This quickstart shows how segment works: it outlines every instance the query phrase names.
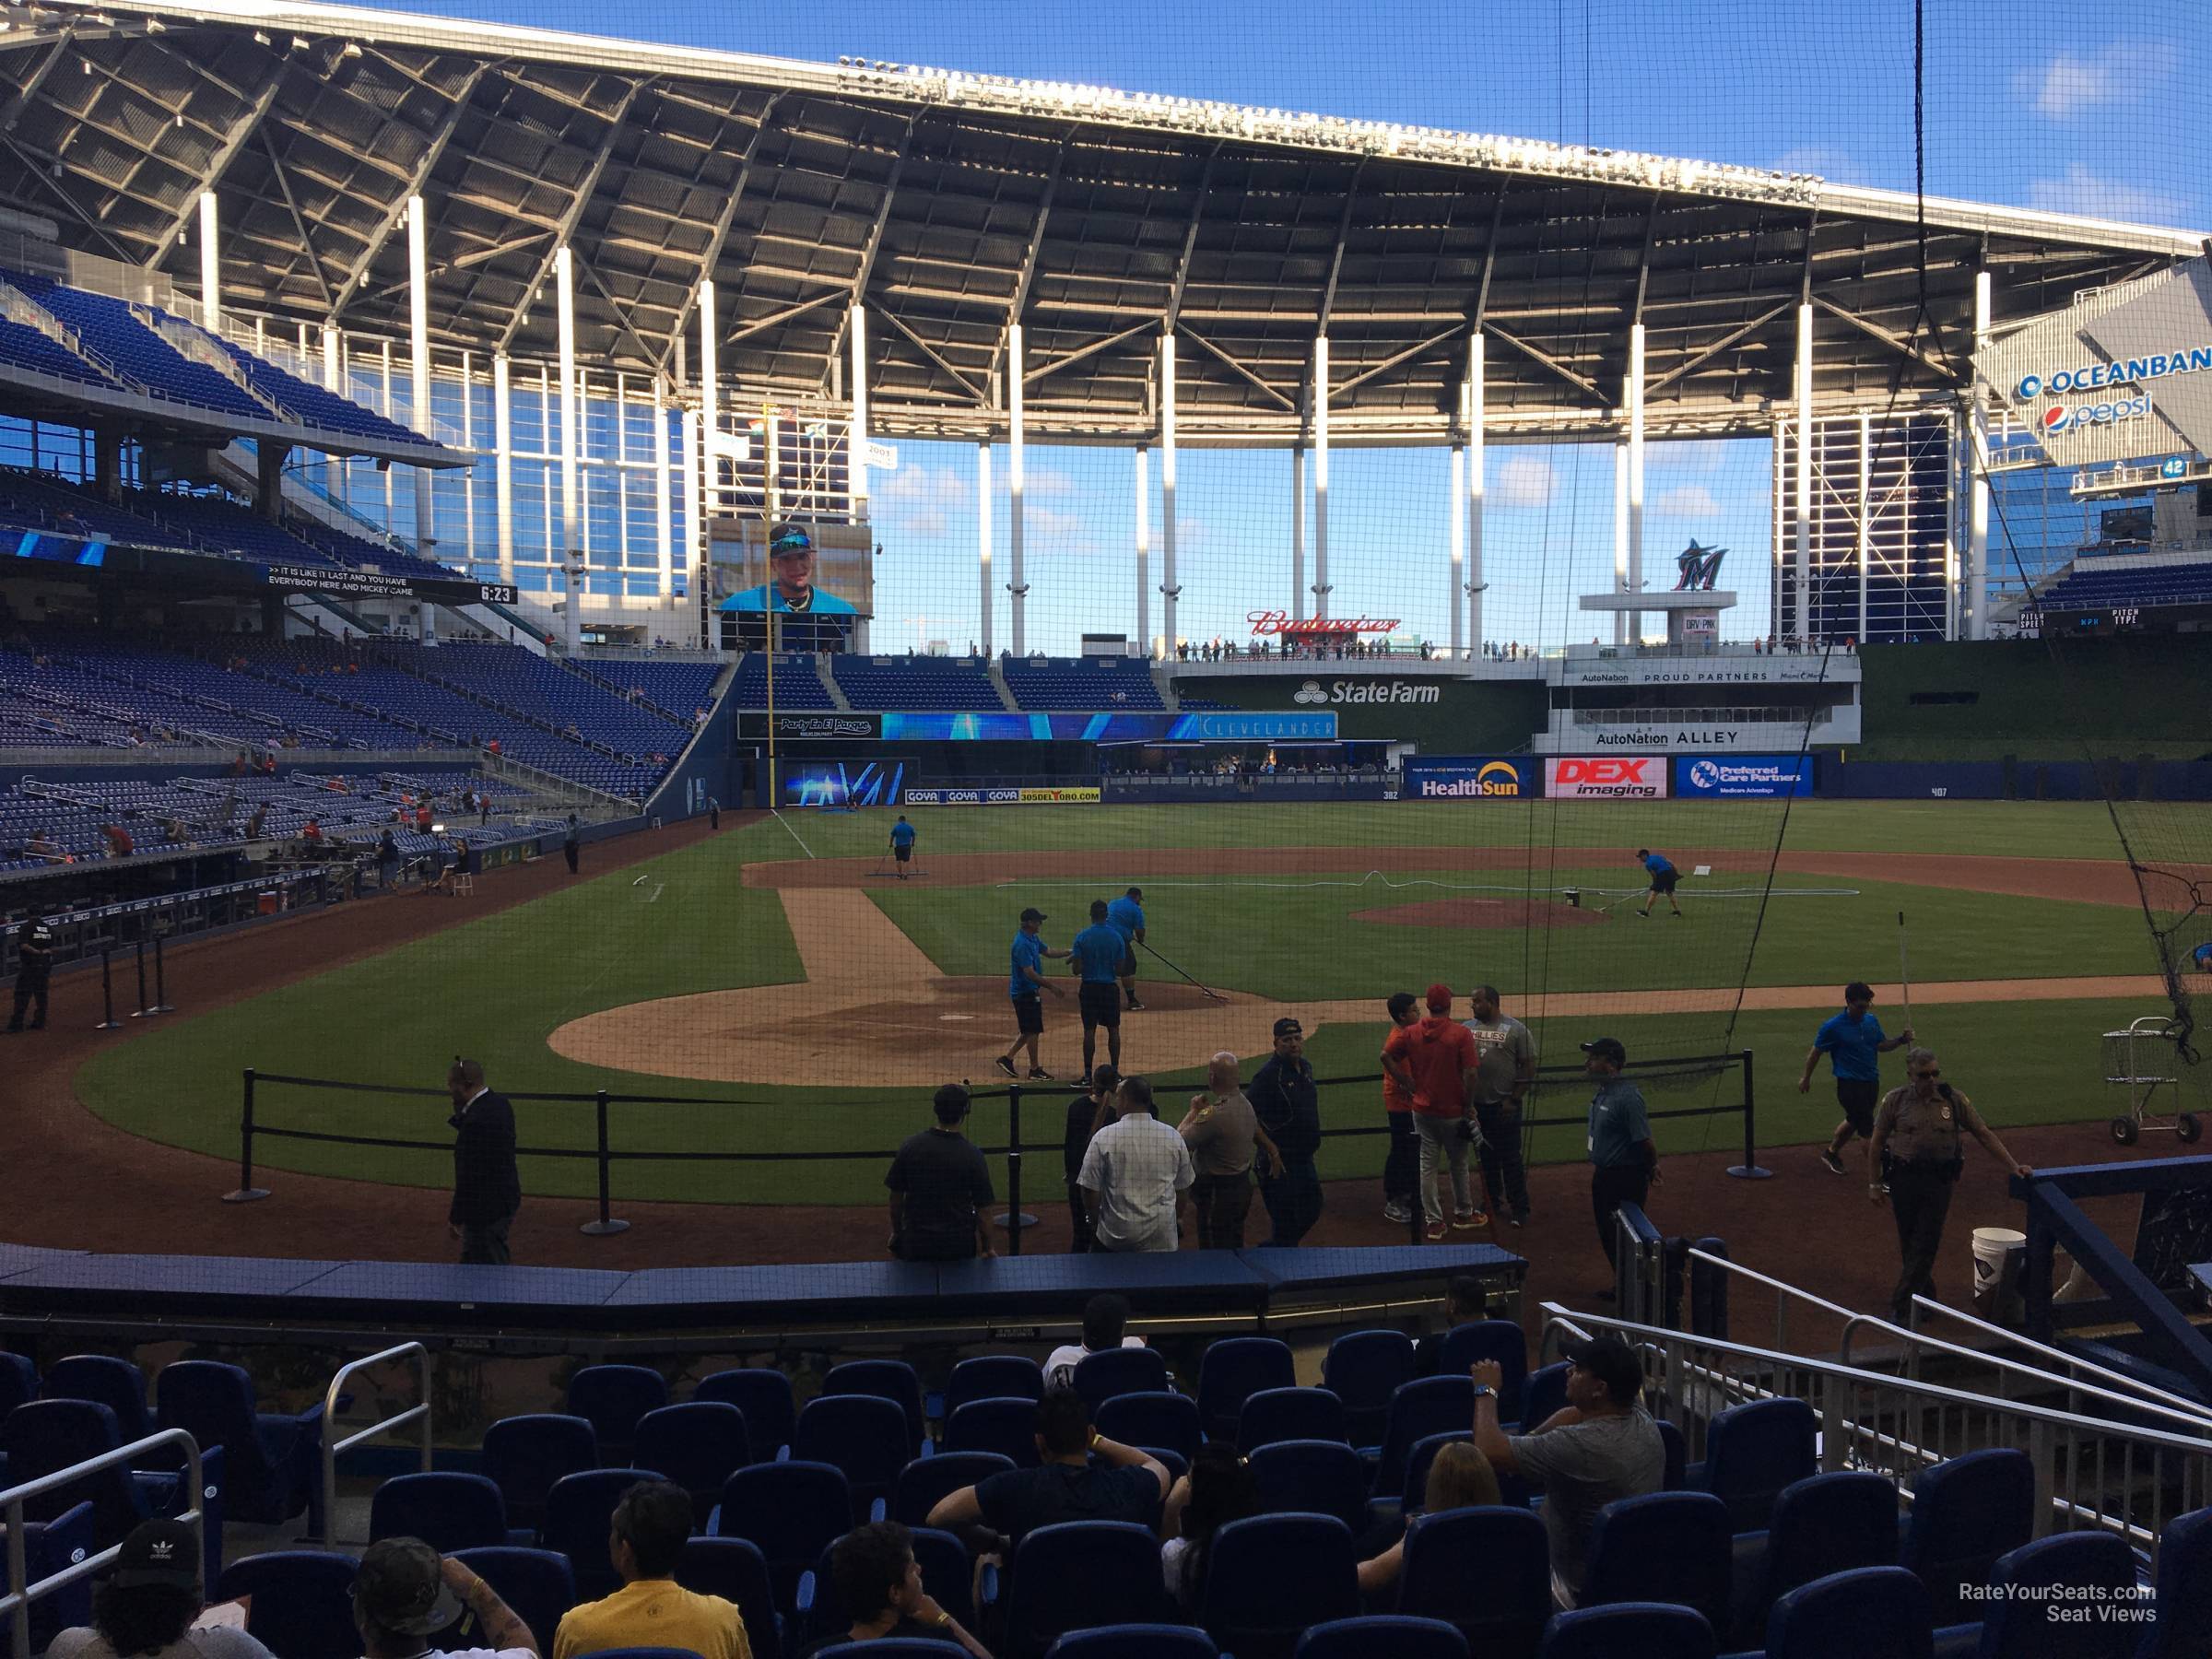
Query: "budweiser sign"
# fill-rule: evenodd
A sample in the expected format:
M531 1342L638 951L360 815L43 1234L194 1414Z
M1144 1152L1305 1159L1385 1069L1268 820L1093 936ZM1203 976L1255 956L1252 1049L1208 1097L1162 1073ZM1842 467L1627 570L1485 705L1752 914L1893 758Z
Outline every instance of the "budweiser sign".
M1291 619L1284 610L1253 610L1247 615L1254 636L1280 635L1298 636L1354 636L1366 633L1389 634L1399 627L1401 619L1366 618Z

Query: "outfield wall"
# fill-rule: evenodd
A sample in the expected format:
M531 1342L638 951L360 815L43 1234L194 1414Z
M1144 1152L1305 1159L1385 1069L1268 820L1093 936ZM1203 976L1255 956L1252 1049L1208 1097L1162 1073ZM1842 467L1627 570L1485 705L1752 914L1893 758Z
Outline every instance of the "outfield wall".
M1359 664L1364 672L1349 681L1362 695L1361 700L1325 703L1337 716L1339 738L1353 740L1382 740L1416 744L1425 752L1461 754L1524 750L1547 728L1549 715L1549 688L1536 679L1461 678L1409 673L1398 677L1373 665ZM1249 675L1175 676L1176 694L1257 711L1291 711L1315 706L1300 699L1309 680L1325 690L1345 675L1331 673L1341 665L1317 661L1303 674L1283 669Z

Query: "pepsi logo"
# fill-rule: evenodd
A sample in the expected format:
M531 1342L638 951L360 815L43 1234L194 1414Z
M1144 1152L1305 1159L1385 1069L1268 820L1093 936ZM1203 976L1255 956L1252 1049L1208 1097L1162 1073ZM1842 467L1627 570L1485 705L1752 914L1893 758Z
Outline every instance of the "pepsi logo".
M2040 422L2046 432L2055 432L2064 430L2073 422L2074 411L2067 406L2054 405L2045 410Z

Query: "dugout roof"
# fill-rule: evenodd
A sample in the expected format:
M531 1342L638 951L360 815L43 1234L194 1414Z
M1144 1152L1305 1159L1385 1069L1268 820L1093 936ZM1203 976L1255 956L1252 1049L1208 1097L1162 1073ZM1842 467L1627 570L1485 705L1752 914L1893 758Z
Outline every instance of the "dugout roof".
M69 247L197 284L196 195L219 195L226 309L406 337L406 198L426 196L434 343L540 359L554 355L553 253L565 238L574 249L580 356L605 368L688 380L692 293L704 274L718 284L723 380L788 403L841 399L847 303L866 299L873 429L886 434L978 437L1002 429L1007 322L1025 324L1028 429L1034 439L1136 442L1157 430L1157 337L1178 336L1178 431L1184 442L1292 442L1308 429L1312 338L1326 328L1334 443L1441 441L1452 429L1469 328L1487 330L1488 430L1504 437L1615 429L1632 320L1646 324L1650 427L1655 433L1761 431L1790 394L1797 302L1816 305L1816 399L1828 407L1948 396L1968 380L1974 270L1992 269L1999 324L2066 305L2078 290L2158 269L2202 250L2199 234L1944 199L1927 203L1927 323L1912 344L1922 260L1912 196L1759 170L872 63L814 64L324 5L37 2L0 11L0 203L54 221Z

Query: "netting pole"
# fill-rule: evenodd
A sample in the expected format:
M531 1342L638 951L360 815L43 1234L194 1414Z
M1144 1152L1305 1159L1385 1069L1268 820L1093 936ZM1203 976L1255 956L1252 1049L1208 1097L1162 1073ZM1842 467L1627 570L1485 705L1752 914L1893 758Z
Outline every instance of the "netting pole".
M141 938L135 946L137 994L137 1007L132 1018L136 1018L151 1017L159 1011L148 1006L145 942Z
M598 1211L596 1218L582 1225L579 1231L589 1236L607 1236L628 1230L629 1224L626 1219L612 1218L610 1213L610 1155L608 1094L604 1088L597 1091L595 1097L596 1156Z
M1742 1094L1741 1110L1744 1141L1744 1158L1742 1165L1729 1167L1726 1172L1733 1177L1753 1180L1771 1179L1772 1171L1758 1165L1755 1151L1755 1096L1753 1051L1747 1048L1738 1052L1742 1071Z
M270 1195L268 1190L254 1186L253 1156L256 1073L253 1068L245 1068L241 1075L241 1097L240 1176L238 1189L223 1195L222 1202L229 1204L241 1204L265 1199Z
M1020 1104L1023 1091L1019 1083L1013 1083L1007 1088L1009 1117L1008 1142L1007 1209L995 1218L995 1223L1008 1233L1007 1254L1021 1254L1021 1235L1023 1229L1036 1224L1036 1217L1023 1213L1021 1206L1022 1142L1020 1133Z
M115 1020L112 993L111 952L103 947L100 955L102 974L103 1020L93 1029L100 1030L120 1030L120 1022Z
M162 935L157 934L154 939L154 970L155 1001L150 1012L159 1014L173 1011L172 1006L168 1003L166 997L165 968Z

